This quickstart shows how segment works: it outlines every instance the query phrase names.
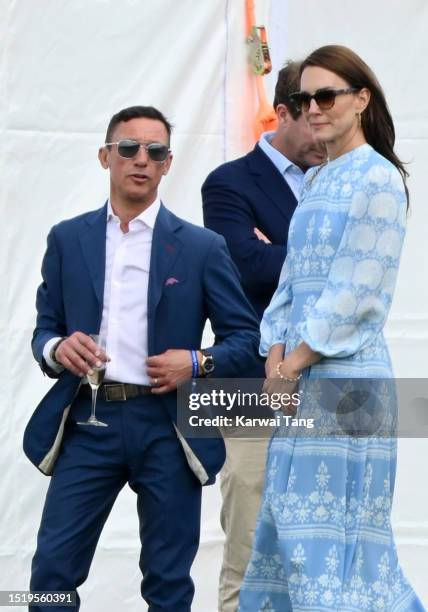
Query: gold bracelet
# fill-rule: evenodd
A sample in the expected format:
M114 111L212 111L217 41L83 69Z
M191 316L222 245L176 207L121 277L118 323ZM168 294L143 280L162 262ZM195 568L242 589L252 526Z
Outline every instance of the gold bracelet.
M287 382L295 382L299 381L302 377L302 371L297 377L293 378L285 377L281 372L280 368L283 363L283 361L281 361L277 364L276 368L276 372L279 377L283 380Z

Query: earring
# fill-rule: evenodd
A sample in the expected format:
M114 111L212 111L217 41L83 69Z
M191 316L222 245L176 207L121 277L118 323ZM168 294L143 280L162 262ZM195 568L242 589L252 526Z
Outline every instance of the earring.
M358 128L361 128L362 121L361 118L361 113L356 113L357 115Z

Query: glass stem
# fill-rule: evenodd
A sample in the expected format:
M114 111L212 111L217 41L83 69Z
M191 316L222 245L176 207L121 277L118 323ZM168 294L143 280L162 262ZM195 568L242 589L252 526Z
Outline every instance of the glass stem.
M98 389L98 385L91 385L92 399L92 403L90 420L96 420L95 409L96 411L96 402Z

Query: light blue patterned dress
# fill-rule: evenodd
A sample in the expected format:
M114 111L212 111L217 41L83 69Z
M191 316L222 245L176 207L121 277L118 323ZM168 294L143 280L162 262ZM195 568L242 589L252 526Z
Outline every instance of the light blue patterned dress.
M381 611L392 612L425 610L399 567L391 528L390 517L396 467L396 440L392 437L331 436L305 437L290 433L290 428L280 427L272 438L268 452L266 483L251 557L241 591L239 612L337 611L342 612ZM303 341L323 356L322 360L304 372L303 386L308 385L298 414L314 415L322 409L322 390L317 396L317 381L328 379L392 379L391 363L382 331L393 295L406 223L406 199L401 175L391 163L365 144L329 163L320 170L312 169L306 175L301 199L291 222L287 255L277 289L261 323L261 353L266 355L273 343L286 343L286 354Z

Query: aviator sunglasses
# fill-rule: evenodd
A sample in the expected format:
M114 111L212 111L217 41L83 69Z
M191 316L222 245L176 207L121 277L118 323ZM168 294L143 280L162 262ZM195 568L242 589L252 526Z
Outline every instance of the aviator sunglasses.
M171 150L165 145L161 143L153 142L148 144L142 143L129 139L125 139L115 142L105 143L105 146L117 145L118 154L124 158L133 158L139 151L141 146L145 149L150 160L157 162L165 162Z
M324 88L318 90L312 95L304 91L297 92L290 94L290 98L294 103L299 111L307 112L310 108L311 100L314 99L320 110L327 110L333 107L335 103L336 96L346 94L358 92L360 88L350 87L349 88L337 89Z

